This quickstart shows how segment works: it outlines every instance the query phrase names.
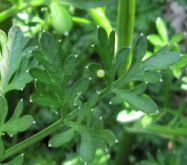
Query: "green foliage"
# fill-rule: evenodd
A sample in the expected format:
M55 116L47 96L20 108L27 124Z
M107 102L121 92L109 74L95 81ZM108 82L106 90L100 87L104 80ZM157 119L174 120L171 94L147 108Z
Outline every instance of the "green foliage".
M9 134L11 137L15 135L20 132L22 132L28 129L33 123L33 119L31 115L27 115L21 116L23 109L23 100L20 101L17 105L14 112L11 117L8 121L5 121L7 116L8 110L7 102L6 102L5 98L1 96L1 104L2 104L0 116L1 114L2 118L1 116L1 121L0 132L1 134L5 132Z
M119 36L116 29L112 29L111 23L115 27L116 23L108 19L106 14L111 10L110 17L115 17L116 1L104 0L58 0L54 1L44 0L21 1L17 0L12 0L8 2L3 2L1 6L0 20L5 27L9 17L13 24L22 27L13 26L9 31L7 36L5 32L0 31L0 149L0 161L2 165L23 164L23 155L15 155L25 151L25 163L30 164L74 164L78 165L83 163L91 165L121 164L114 162L120 157L129 159L121 163L128 164L134 164L145 158L146 153L150 152L154 155L149 157L141 164L159 164L180 165L183 159L178 155L166 154L165 141L157 136L143 136L142 133L158 135L165 138L171 138L177 147L181 148L185 141L187 121L184 113L186 105L184 98L184 91L180 90L187 84L185 73L187 58L185 53L181 54L181 44L186 35L182 32L172 36L165 23L160 17L156 21L156 29L159 34L151 34L146 38L143 34L139 35L133 45L116 50L116 37L126 38L129 34ZM143 30L145 34L150 32L145 30L161 12L161 7L165 0L154 1L150 4L147 0L137 2L137 12L136 29ZM121 137L124 125L117 124L119 113L127 121L130 117L129 124L125 123L125 142ZM129 137L128 132L139 134L136 139ZM155 147L163 150L163 152L155 154ZM158 146L154 144L147 144L156 141L163 142ZM152 45L154 51L150 52L151 47L147 43L147 39ZM141 158L137 152L144 151ZM7 161L12 156L18 156L8 162ZM94 24L99 25L97 33ZM130 55L133 60L128 64ZM37 148L34 144L40 141ZM26 36L34 36L32 39ZM123 152L124 148L129 150ZM132 31L133 26L128 30ZM175 75L173 78L172 70ZM48 127L44 128L48 123Z
M25 48L26 46L29 41L29 38L23 36L23 34L21 30L17 27L14 27L9 31L8 38L6 37L5 33L1 31L0 33L1 37L1 47L2 49L0 63L0 70L1 80L0 93L3 94L7 93L8 91L15 90L22 90L28 82L30 82L32 79L28 72L27 73L28 66L27 66L30 52L35 48L31 47L30 47L26 49ZM23 67L20 67L23 59L25 64Z
M55 2L53 2L50 4L51 16L51 23L56 31L56 32L60 34L69 32L70 28L71 30L72 24L72 19L70 14L67 9L63 6Z

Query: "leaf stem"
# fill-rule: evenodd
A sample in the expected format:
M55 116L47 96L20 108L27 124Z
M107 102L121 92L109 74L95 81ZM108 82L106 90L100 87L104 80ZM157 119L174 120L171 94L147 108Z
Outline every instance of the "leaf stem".
M34 135L23 141L17 144L6 150L5 151L5 155L3 159L4 160L14 155L15 154L19 153L24 149L41 140L49 135L61 127L62 127L63 123L62 125L62 119L60 119L50 125L46 128L42 130Z

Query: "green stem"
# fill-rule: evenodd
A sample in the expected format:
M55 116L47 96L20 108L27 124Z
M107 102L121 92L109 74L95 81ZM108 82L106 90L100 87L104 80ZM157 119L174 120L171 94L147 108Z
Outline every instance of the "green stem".
M127 47L132 47L133 35L134 29L134 25L135 9L136 1L134 0L118 0L118 7L117 26L117 43L115 52L116 52L122 48ZM132 145L134 144L134 140L137 138L133 134L129 133L125 130L123 130L122 137L121 135L118 147L119 146L115 159L115 164L118 165L124 164L127 165L129 164L129 157L131 153ZM132 59L132 53L130 53L129 56L125 62L124 60L124 64L122 68L121 67L118 73L118 74L120 78L122 74L123 76L125 71L126 73L127 71L130 67Z
M118 9L117 26L117 39L116 52L120 49L124 47L132 47L133 36L134 28L135 10L135 8L136 0L119 0L118 3ZM130 52L130 54L126 62L125 62L123 70L127 71L131 64L132 59L132 55Z
M5 151L5 155L3 159L4 160L14 155L15 154L19 153L23 150L29 146L30 146L35 143L41 140L49 135L61 127L62 127L62 119L60 119L55 122L51 124L51 125L44 129L27 139L17 144L6 150Z
M24 4L17 6L18 5L13 5L13 6L6 10L1 12L0 15L0 22L1 22L15 14L19 11L20 11L29 7L29 5L25 3Z

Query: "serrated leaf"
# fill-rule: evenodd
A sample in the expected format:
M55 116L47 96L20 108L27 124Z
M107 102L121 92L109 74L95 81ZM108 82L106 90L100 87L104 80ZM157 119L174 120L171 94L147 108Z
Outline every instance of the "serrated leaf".
M166 43L168 42L168 38L167 29L165 24L163 20L159 17L160 18L157 18L156 22L156 26L160 36L161 36L162 40Z
M133 53L134 57L134 61L135 63L137 62L141 62L141 61L146 53L147 47L147 43L146 39L144 35L140 35L140 36L137 40L135 44L135 45Z
M81 159L82 157L83 161L88 162L92 161L95 155L95 148L93 140L90 134L86 132L85 132L81 134L81 138L80 151Z
M83 9L94 8L106 5L107 3L108 5L110 1L108 0L62 0L60 1L64 4L75 6L74 7Z
M72 21L71 16L67 9L62 5L60 4L55 3L57 2L52 2L50 5L51 17L51 21L52 25L56 31L57 33L62 34L66 32L70 31L70 30L72 26Z
M26 46L30 39L26 37L24 37L22 31L17 27L12 27L9 31L8 36L8 40L7 40L5 35L1 32L2 40L1 38L2 56L0 62L0 69L1 81L1 85L0 92L4 94L11 90L23 88L27 82L31 80L29 78L29 80L25 78L25 76L22 77L17 81L16 77L14 77L14 74L19 70L20 66L20 64L24 56L24 51ZM17 82L21 80L23 80L19 83ZM10 87L9 85L8 87L9 84L10 82ZM11 83L10 81L12 79ZM23 71L24 72L27 70Z
M24 159L22 154L18 156L12 160L6 163L2 163L2 165L23 165L23 163Z
M8 133L11 137L12 136L18 133L18 132L22 132L28 129L33 123L33 117L30 115L25 115L19 118L15 118L11 119L5 123L4 128L3 126L3 131Z
M131 107L135 109L133 110L139 110L146 113L154 113L158 111L157 105L154 102L150 97L144 94L145 95L138 95L134 92L131 92L120 90L115 89L114 92L117 96L117 99L121 98L122 101L127 101Z
M8 110L7 102L4 96L0 96L0 125L3 125L7 116Z
M49 145L51 145L53 147L59 147L64 145L65 144L66 144L72 140L75 134L74 130L72 129L69 130L64 132L56 135L52 137L49 141Z

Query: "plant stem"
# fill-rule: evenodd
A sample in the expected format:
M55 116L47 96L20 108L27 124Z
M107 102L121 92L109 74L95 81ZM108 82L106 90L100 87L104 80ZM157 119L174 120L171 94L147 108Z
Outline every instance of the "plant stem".
M16 5L14 5L8 9L4 11L0 12L0 22L1 22L15 14L19 11L23 10L29 7L30 6L25 3L22 4L18 6Z
M134 0L118 0L118 7L117 26L117 43L115 52L116 52L122 48L127 47L132 47L133 35L134 29L134 25L135 9L136 1ZM131 153L132 146L136 137L133 134L129 133L125 130L124 129L118 145L119 147L116 155L115 162L116 165L120 165L123 164L128 165L129 163L129 157ZM130 67L132 59L132 53L130 53L129 56L125 62L124 60L124 64L122 68L121 67L118 73L118 74L120 78L122 74L123 76L125 71L126 73L127 71Z
M51 124L51 125L44 129L27 139L17 144L6 150L5 151L5 155L3 159L4 160L14 155L15 154L19 153L24 149L41 140L49 135L53 132L60 128L61 126L62 128L62 119L60 119L55 122Z
M134 28L135 10L135 8L136 0L119 0L118 3L118 9L117 26L117 39L116 52L120 49L124 47L132 47L133 36ZM124 64L124 66L123 70L126 71L127 71L131 64L132 59L132 55L131 52L127 60Z

